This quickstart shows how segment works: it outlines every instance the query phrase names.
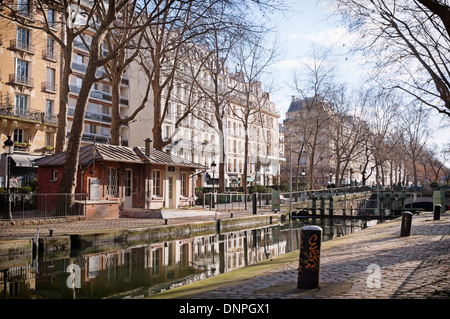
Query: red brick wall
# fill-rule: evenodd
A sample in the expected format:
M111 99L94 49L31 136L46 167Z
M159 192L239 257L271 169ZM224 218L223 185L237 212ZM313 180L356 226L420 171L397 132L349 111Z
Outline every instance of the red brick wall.
M92 220L110 218L119 218L119 203L88 203L86 206L86 217L88 220Z

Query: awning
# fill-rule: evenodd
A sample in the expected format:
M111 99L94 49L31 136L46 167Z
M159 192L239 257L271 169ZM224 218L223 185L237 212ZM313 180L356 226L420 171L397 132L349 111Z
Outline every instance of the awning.
M37 159L42 158L42 156L22 155L17 154L13 154L12 156L11 154L11 160L13 160L16 167L34 167L33 162L33 161Z

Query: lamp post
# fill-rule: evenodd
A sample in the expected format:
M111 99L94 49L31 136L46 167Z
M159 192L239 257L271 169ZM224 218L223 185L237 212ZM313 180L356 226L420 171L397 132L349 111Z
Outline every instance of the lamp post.
M10 188L10 181L9 183L10 177L10 156L13 154L14 150L14 142L9 135L8 137L7 135L7 139L4 143L5 152L6 156L7 169L7 173L6 184L8 208L9 217L12 221L11 205Z
M211 164L211 167L213 172L212 191L213 192L211 198L211 208L215 208L215 204L214 187L215 174L215 170L216 164L214 160Z
M304 169L303 168L301 174L303 178L303 191L305 190L305 186L306 182L305 183L306 170Z
M329 173L330 177L330 189L332 184L332 179L333 171L330 169Z

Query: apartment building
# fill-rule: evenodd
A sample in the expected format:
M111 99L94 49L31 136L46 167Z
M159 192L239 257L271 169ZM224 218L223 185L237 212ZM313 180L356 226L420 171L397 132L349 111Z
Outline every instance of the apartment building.
M184 70L196 63L191 59L185 63L178 62L180 69L176 74L171 95L167 96L167 89L162 92L162 104L168 99L168 109L161 128L164 139L172 138L172 143L165 146L165 151L208 167L204 173L197 178L196 186L218 186L219 171L217 166L221 160L225 163L225 187L232 187L242 186L245 161L244 155L245 139L245 133L249 135L249 143L247 183L253 182L260 185L271 185L279 172L279 114L268 93L263 92L259 82L252 84L251 104L254 109L249 120L249 129L245 132L244 123L239 115L244 107L248 107L244 99L239 97L245 94L236 81L240 81L238 75L227 71L220 75L219 83L224 86L231 88L237 88L227 98L228 103L223 106L223 117L224 129L221 133L218 128L212 103L201 91L204 90L213 90L211 76L207 71L200 73L195 86L193 80ZM130 140L130 145L143 146L145 138L152 138L153 118L153 96L149 96L146 108L139 113L134 122L129 124ZM130 113L136 109L145 93L148 81L145 74L137 63L133 63L130 69ZM176 128L176 122L184 113L188 106L193 110ZM225 154L221 154L221 144L222 139L225 145ZM197 85L203 85L202 90Z
M96 76L102 79L93 84L86 109L84 128L82 139L82 145L86 145L92 143L109 144L111 139L111 117L112 97L111 82L105 71L104 67L99 67ZM88 28L81 36L77 37L74 41L72 60L72 73L69 80L70 90L68 102L67 135L69 135L71 131L76 102L88 64L89 58L89 48L93 32L93 28ZM120 87L120 112L123 118L129 115L129 77L128 68L122 75ZM129 136L128 125L121 127L121 146L128 146ZM81 2L82 10L88 10L89 3ZM104 54L108 53L105 44L102 48ZM95 20L90 23L95 24Z
M290 169L292 165L292 177L293 183L310 184L314 187L319 187L330 184L338 186L356 185L364 182L367 186L375 183L375 174L371 174L374 164L372 158L365 156L368 154L364 150L365 146L361 138L362 131L368 128L358 127L360 120L352 115L337 115L332 104L318 96L303 99L293 96L284 122L284 132L286 164L283 168L285 176L290 175ZM335 172L338 166L339 171Z
M0 140L2 145L9 135L15 143L14 148L14 153L11 158L11 186L15 187L26 186L28 182L35 177L35 169L31 161L46 154L53 152L57 127L56 118L59 102L57 93L60 69L60 56L59 49L54 40L47 36L45 32L32 28L43 24L44 17L33 9L29 1L22 0L18 1L5 1L7 5L14 8L16 13L16 22L0 17ZM46 13L47 22L52 31L58 33L60 27L56 22L59 16L49 8ZM7 176L6 156L1 151L0 172L0 187L4 186ZM5 6L0 6L1 14L13 17L12 11Z
M249 138L248 152L247 183L253 183L267 186L273 184L275 178L279 173L279 114L274 103L270 99L270 95L262 90L262 86L261 82L251 83L247 88L250 88L250 105L248 105L242 97L242 91L237 92L228 107L227 116L227 170L230 183L230 186L243 185L243 173L245 162L244 152L245 142L245 135L247 134ZM232 73L231 78L235 80L239 80L240 76ZM247 119L242 113L249 110L249 115ZM246 133L244 123L249 125ZM238 88L245 86L237 85Z

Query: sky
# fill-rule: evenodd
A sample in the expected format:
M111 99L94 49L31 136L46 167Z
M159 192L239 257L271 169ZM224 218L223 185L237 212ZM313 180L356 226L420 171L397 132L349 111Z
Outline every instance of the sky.
M292 86L292 79L293 71L301 65L301 61L309 57L313 45L324 48L331 48L332 56L338 67L338 80L347 83L351 86L356 86L360 78L361 67L357 58L348 54L348 39L349 35L339 18L329 13L326 7L314 0L292 0L287 2L291 5L291 9L283 15L278 13L269 16L270 22L275 24L274 34L281 47L281 55L278 62L273 65L272 70L278 89L271 93L271 98L276 104L281 116L280 123L284 118L291 100L291 96L296 94ZM439 146L450 143L450 119L432 110L433 118L432 125L436 127L446 123L446 128L441 128L433 133L430 141Z

